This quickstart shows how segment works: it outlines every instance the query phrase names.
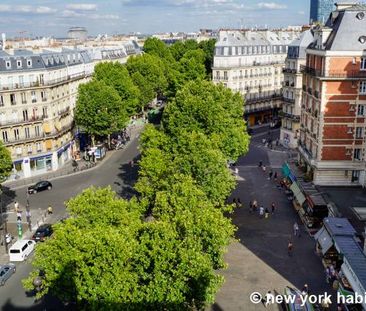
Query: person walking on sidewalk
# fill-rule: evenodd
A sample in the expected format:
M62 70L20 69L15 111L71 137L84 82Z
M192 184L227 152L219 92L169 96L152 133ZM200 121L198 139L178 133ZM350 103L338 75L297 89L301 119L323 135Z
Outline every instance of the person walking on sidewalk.
M53 209L51 205L49 205L47 209L48 215L54 214L53 213Z
M267 179L272 180L273 172L271 169L269 173L269 178Z
M299 227L296 221L293 226L293 230L294 236L299 236Z
M277 181L278 175L278 174L276 171L274 174L274 180Z
M19 208L16 214L17 216L17 222L21 222L22 220L22 211L20 211Z
M264 164L262 167L263 172L265 173L266 171L266 166Z
M18 212L19 206L19 204L16 200L14 203L14 207L16 214Z
M267 219L269 216L269 210L266 206L265 213L265 218Z
M263 206L260 206L259 210L259 214L260 218L263 218L264 214L264 210Z
M293 253L293 245L292 241L289 241L288 246L288 256L292 257Z
M274 214L275 210L275 204L276 203L272 202L271 206L271 210L272 216Z

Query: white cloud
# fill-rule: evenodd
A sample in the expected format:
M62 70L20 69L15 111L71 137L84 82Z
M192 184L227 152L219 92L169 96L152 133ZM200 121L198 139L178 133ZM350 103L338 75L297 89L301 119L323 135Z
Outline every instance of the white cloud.
M64 10L61 14L62 17L68 17L66 18L72 17L70 18L75 17L82 17L83 15L83 14L75 12L76 11L68 10Z
M114 20L118 20L120 17L118 15L110 14L93 14L85 17L88 17L86 18L95 19L99 19Z
M44 6L40 6L36 7L27 5L16 5L12 6L8 5L0 5L0 13L8 12L11 13L19 13L38 14L49 14L54 13L57 11L56 10L49 7Z
M104 20L102 19L109 20L117 20L121 18L117 15L113 14L88 14L75 11L71 10L65 10L61 13L61 17L68 18L82 18L96 20Z
M286 9L287 7L287 5L275 3L274 2L270 2L266 3L267 2L260 2L262 3L258 3L258 7L262 9L268 9L275 10Z
M95 11L97 9L97 5L96 4L80 3L73 3L75 4L70 4L66 5L66 9L70 10L85 11Z

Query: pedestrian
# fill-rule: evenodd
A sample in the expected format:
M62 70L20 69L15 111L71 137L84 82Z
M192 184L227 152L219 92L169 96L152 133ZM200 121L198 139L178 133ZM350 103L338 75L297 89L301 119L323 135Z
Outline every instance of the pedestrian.
M241 208L242 206L241 200L239 197L237 200L237 204L238 208Z
M271 207L271 213L274 214L275 210L275 204L276 203L272 202Z
M249 212L252 213L253 205L252 199L251 201L250 199L249 206Z
M21 222L22 218L22 213L19 209L16 214L17 216L17 221L20 222Z
M51 205L49 205L47 209L48 215L54 214L53 213L53 209Z
M259 214L260 218L263 218L264 214L264 210L263 206L260 206L259 210Z
M261 167L262 167L263 163L264 162L260 161L259 162L258 166Z
M278 174L276 171L274 174L274 180L277 181L278 175Z
M293 230L294 236L298 236L299 232L299 227L296 221L293 226Z
M16 201L15 200L14 205L15 212L18 212L19 207L19 203Z
M253 203L253 211L257 211L256 210L258 206L258 204L256 200L254 200Z
M134 167L134 161L132 159L129 163L131 167Z
M326 281L328 284L331 283L331 273L330 268L328 265L325 270L326 277Z
M264 300L264 305L266 309L271 302L272 294L270 290L266 293Z
M263 172L265 173L266 171L266 166L264 164L262 167Z
M309 289L307 284L304 284L304 285L301 292L303 296L305 296L309 294Z
M234 203L236 208L237 206L237 199L235 198L233 198L233 205Z
M271 170L270 169L269 176L269 180L271 180L273 175L273 171Z
M240 174L239 173L239 170L236 166L234 170L236 175Z
M290 256L291 257L293 253L293 244L290 240L289 242L288 245L288 256Z
M265 218L268 218L269 216L269 210L266 206L265 213Z

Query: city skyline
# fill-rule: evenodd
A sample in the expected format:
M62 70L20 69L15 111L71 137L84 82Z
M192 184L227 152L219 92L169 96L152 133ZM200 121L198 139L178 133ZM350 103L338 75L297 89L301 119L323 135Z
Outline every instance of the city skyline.
M87 28L90 35L105 34L103 33L113 34L137 32L144 33L172 32L183 31L187 32L196 31L201 28L211 28L216 29L220 28L259 27L280 27L288 25L299 25L308 23L310 1L270 0L255 1L251 0L242 1L236 0L203 0L199 1L187 0L160 0L156 1L140 0L108 0L101 3L95 0L76 2L68 0L62 2L54 0L34 0L30 6L29 1L15 0L17 1L3 0L0 6L0 31L6 33L11 37L28 36L32 37L39 36L47 36L66 37L68 28L75 26L82 26Z

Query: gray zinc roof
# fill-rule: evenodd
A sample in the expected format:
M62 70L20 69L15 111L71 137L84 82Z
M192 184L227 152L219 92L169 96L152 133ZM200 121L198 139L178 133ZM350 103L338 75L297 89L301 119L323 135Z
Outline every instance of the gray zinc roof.
M325 50L342 51L358 51L366 49L366 43L359 42L361 37L366 35L365 28L366 30L366 5L358 4L340 11L336 11L332 13L331 18L327 22L325 26L333 29L325 45Z
M306 58L306 48L312 43L314 38L312 30L309 29L300 34L300 38L297 39L291 42L290 47L298 47L299 49L298 58Z
M347 218L326 217L323 221L324 225L329 233L333 236L349 236L353 237L356 233L355 229L353 227L350 223Z

